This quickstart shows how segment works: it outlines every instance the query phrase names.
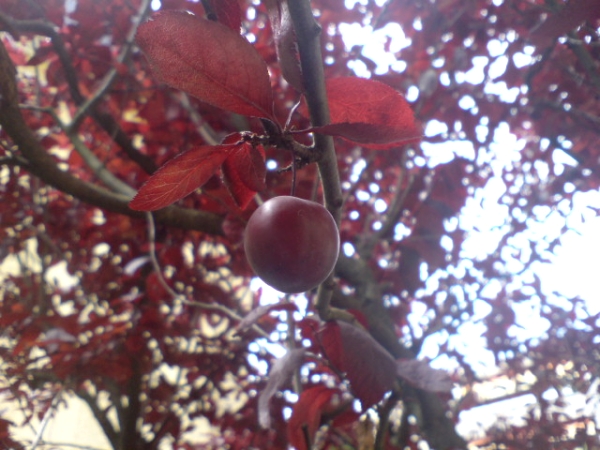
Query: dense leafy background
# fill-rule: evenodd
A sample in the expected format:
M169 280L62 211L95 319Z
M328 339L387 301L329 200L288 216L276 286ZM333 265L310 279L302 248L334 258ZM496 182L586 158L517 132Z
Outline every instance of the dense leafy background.
M330 448L358 448L369 443L371 420L391 416L383 448L417 448L424 439L434 448L460 448L465 445L454 433L454 423L484 403L493 412L504 398L526 398L528 406L508 420L499 420L486 427L472 421L458 429L477 448L599 449L598 436L599 319L582 300L544 292L534 264L551 258L560 241L557 234L535 233L551 217L559 233L567 231L576 195L600 188L598 133L600 126L600 43L597 1L509 0L366 1L344 9L342 0L316 0L311 3L324 32L321 38L327 78L353 75L353 68L406 94L426 134L421 144L373 151L341 139L335 141L344 199L340 232L346 255L336 269L339 285L333 305L362 311L372 336L397 358L413 358L434 339L457 384L452 397L405 388L403 398L392 397L359 425L346 414L323 439ZM0 0L2 40L17 68L18 100L28 133L8 105L8 90L2 92L0 119L0 256L20 269L3 277L0 306L2 396L18 399L27 417L43 417L58 392L71 392L88 402L114 449L156 448L160 443L177 448L281 448L302 438L303 412L328 419L330 392L324 397L321 380L336 380L336 373L316 363L303 373L304 390L287 434L284 416L295 406L293 394L273 396L271 429L258 429L257 396L266 386L265 370L275 359L255 329L236 334L237 319L258 306L266 293L250 289L251 272L240 247L243 225L257 204L240 211L219 176L177 204L182 208L158 214L151 230L143 216L122 206L123 199L75 182L67 175L129 196L162 164L190 148L215 144L234 131L264 132L260 121L226 112L159 84L131 37L132 19L151 4L140 0L79 0L65 4L62 0ZM283 123L299 95L282 79L265 4L242 1L243 33L267 63L275 95L275 116ZM341 34L342 23L399 33L398 23L411 44L390 55L390 65L382 70L360 45L346 49ZM493 238L475 255L464 247L468 222L457 219L464 205L479 202L491 179L499 188ZM276 171L290 163L289 153L269 147L267 185L260 198L290 193L291 173ZM296 192L300 197L322 199L315 166L298 171ZM454 344L473 328L472 334L494 358L484 371L478 357ZM283 316L264 316L257 324L285 347L288 324ZM204 17L203 4L184 0L152 2L163 9L186 9ZM207 418L215 431L201 439L191 434L199 418ZM7 423L0 420L0 441L15 448ZM297 332L308 338L315 335L312 324L300 321ZM149 259L154 251L168 285L167 290ZM238 19L223 6L220 20L231 27ZM541 332L518 333L544 318ZM555 163L559 153L572 157L570 166ZM306 129L308 122L297 114L294 125ZM91 98L95 102L80 116L76 112ZM594 217L598 211L587 207L583 218ZM391 37L381 47L394 50ZM533 319L522 320L524 308ZM70 282L57 277L67 271ZM315 413L309 404L324 406Z

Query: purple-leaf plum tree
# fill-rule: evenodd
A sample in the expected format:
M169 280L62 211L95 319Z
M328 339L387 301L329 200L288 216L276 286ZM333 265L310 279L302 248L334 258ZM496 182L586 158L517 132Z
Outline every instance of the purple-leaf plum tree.
M343 0L103 0L0 0L0 393L24 415L22 423L0 416L0 446L62 445L45 441L42 427L34 443L15 436L16 428L49 417L61 399L74 395L86 403L113 450L190 449L427 448L443 450L473 448L598 448L598 344L599 316L584 300L547 292L534 270L561 244L558 236L540 239L531 232L555 210L565 232L579 194L599 190L600 12L594 0L546 1L360 1L348 8ZM469 253L468 238L478 232L460 217L465 204L476 204L490 184L502 186L494 241L475 257ZM495 418L490 427L458 420L515 397L529 402L518 423ZM348 47L341 36L346 29L374 31L387 60L372 60L366 42ZM494 361L482 372L479 358L459 345L467 330L476 329L480 348ZM533 309L546 326L540 333L521 334L523 308ZM291 207L280 222L257 222L270 205ZM275 251L286 250L284 273L272 275ZM253 281L257 275L289 295L279 295ZM504 394L488 394L505 381L512 387ZM440 357L444 370L430 366L430 357ZM585 399L587 407L571 408L573 399ZM570 156L571 164L563 167L558 154ZM588 207L585 218L598 214Z

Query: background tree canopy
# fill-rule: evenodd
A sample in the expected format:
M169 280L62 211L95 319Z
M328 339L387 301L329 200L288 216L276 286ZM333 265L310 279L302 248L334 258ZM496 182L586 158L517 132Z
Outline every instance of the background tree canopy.
M599 340L600 314L593 302L546 290L538 273L542 263L551 262L565 231L598 215L597 205L580 205L582 195L600 188L600 7L596 0L403 0L347 2L340 0L202 0L0 0L0 269L0 393L24 412L25 423L13 423L0 415L0 442L3 448L47 448L41 432L35 442L17 442L13 431L50 415L68 394L85 400L113 449L283 449L287 448L372 449L412 448L598 449L600 365ZM242 247L244 226L261 202L291 192L294 183L296 196L325 204L339 224L342 249L332 278L313 291L284 297L255 282ZM189 155L202 155L190 178L198 183L150 215L130 199L159 167L182 153L178 170L188 170ZM365 41L347 48L343 38L367 30L382 38L376 58ZM137 28L157 11L186 10L196 17L164 12L144 34ZM370 108L364 98L380 106L379 91L394 100L389 108ZM524 406L501 418L504 399ZM410 111L399 113L403 100L405 94L418 124L414 126ZM481 235L473 211L485 218L487 233ZM386 85L341 79L357 75ZM200 75L220 87L202 90ZM586 255L591 266L600 269L597 255ZM332 124L324 110L329 97ZM314 126L314 136L297 132ZM183 190L177 175L169 180Z

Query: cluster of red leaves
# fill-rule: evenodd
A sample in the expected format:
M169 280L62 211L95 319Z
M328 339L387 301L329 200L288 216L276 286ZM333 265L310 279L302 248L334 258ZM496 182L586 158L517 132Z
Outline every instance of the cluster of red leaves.
M259 117L272 122L279 131L281 127L273 112L273 94L266 64L255 48L239 35L239 28L178 12L163 12L156 15L138 30L137 41L147 57L156 76L162 81L216 107L242 115ZM224 178L237 204L243 208L247 207L254 193L263 190L266 172L263 153L259 152L258 136L234 134L225 138L222 145L203 146L182 153L163 166L142 186L130 205L133 209L151 211L166 207L204 185L222 165ZM331 112L331 124L306 130L301 133L315 132L343 137L351 141L375 148L387 148L420 139L411 109L401 95L390 87L375 81L353 77L330 79L327 84L327 96ZM278 27L290 28L289 15L279 13L275 19ZM268 136L266 143L275 137Z
M449 231L444 223L458 213L473 186L479 186L488 161L483 150L477 150L477 161L458 159L431 169L415 163L408 171L398 163L407 156L397 145L411 139L412 113L398 92L417 85L420 95L414 106L422 122L436 119L450 130L447 134L425 138L430 144L458 137L485 148L499 124L506 123L527 143L520 160L503 173L512 220L501 246L526 227L518 218L539 203L552 207L573 196L563 188L568 181L579 190L598 189L597 158L597 94L580 49L598 61L597 17L586 0L568 2L569 21L557 21L561 14L550 11L548 25L537 27L549 10L535 3L478 1L466 6L461 0L400 2L342 11L338 0L313 0L323 30L323 53L335 63L325 66L332 124L311 129L303 102L290 130L280 128L303 87L286 4L275 0L251 7L258 19L242 24L256 38L252 46L238 34L249 5L235 0L207 0L218 22L198 19L206 14L199 1L162 0L162 10L191 10L195 17L172 11L140 29L140 45L147 30L147 60L134 53L130 72L114 60L139 5L139 0L82 1L68 14L63 0L0 0L0 11L19 20L46 20L55 25L73 63L71 73L49 39L41 39L33 58L4 38L15 65L34 65L46 75L47 86L25 76L20 78L21 102L48 109L64 105L75 114L70 74L85 97L94 93L111 67L119 67L120 76L102 101L102 110L116 117L125 136L144 136L141 153L156 165L165 165L147 184L156 183L140 209L156 209L173 202L222 217L224 237L157 226L156 258L167 268L169 286L198 300L237 311L251 275L240 249L240 235L256 191L270 196L290 193L290 176L265 169L267 159L282 167L290 163L288 153L263 142L258 120L233 118L229 111L266 119L305 145L308 131L343 137L335 143L346 200L341 227L342 240L358 249L387 216L373 206L378 199L392 206L399 190L406 193L396 225L406 234L398 239L392 229L380 237L367 264L374 273L397 337L417 351L421 342L412 334L406 320L412 301L419 300L429 308L423 318L430 330L442 328L451 336L473 317L473 300L489 280L507 280L502 258L496 254L483 261L470 261L474 269L461 276L458 271L441 281L436 293L420 298L420 266L449 268L459 262L463 231ZM198 448L184 436L189 418L205 417L220 431L207 445L217 448L286 448L289 440L301 449L322 423L333 424L327 442L339 446L335 433L356 444L356 435L343 426L357 417L337 410L352 393L365 405L377 403L390 387L391 375L368 371L347 347L349 341L370 354L364 358L394 370L408 385L443 386L446 382L419 360L391 360L362 332L335 322L305 326L312 352L320 357L309 372L332 382L333 387L308 382L296 404L273 394L268 409L272 430L256 430L257 417L264 411L255 392L265 392L268 383L248 360L248 354L271 366L270 379L277 380L276 361L246 346L256 338L251 326L255 322L268 332L276 330L281 320L264 312L294 309L283 305L259 309L239 325L245 340L231 339L232 322L220 312L175 305L149 263L145 223L86 205L55 189L37 184L24 167L2 167L0 256L20 254L33 241L43 265L41 274L27 269L5 281L0 313L6 345L0 352L11 385L3 392L20 398L28 411L46 408L57 383L78 394L91 385L115 399L144 393L138 409L114 403L120 416L133 415L156 435L152 446L165 437L182 449ZM536 377L535 394L539 399L548 387L567 384L585 394L598 371L587 360L596 358L598 316L583 319L550 303L536 283L504 290L489 302L496 312L483 320L488 345L510 374L530 372ZM413 43L398 56L408 63L404 71L375 75L375 63L356 49L346 51L337 27L340 22L360 24L368 21L376 29L399 22ZM135 164L116 137L86 117L79 134L115 176L137 188L152 170ZM471 68L473 57L488 57L486 69L500 57L488 54L490 38L507 45L507 71L495 81L520 89L515 102L507 102L457 77ZM567 439L564 422L546 403L542 414L508 433L502 427L489 438L517 449L528 448L532 435L540 448L555 445L554 438ZM507 336L516 319L513 304L531 297L532 290L540 296L543 316L553 325L547 341L521 343ZM156 77L203 100L191 105L217 133L216 143L200 139L186 109L171 91L160 89L145 71L149 60ZM25 118L50 154L56 148L72 150L72 143L50 115L24 109ZM537 161L552 166L552 151L565 141L573 142L570 151L581 165L552 175L552 182L538 186L525 180L539 178ZM473 362L447 341L440 349L461 366L464 384L474 382ZM62 289L52 286L48 269L65 262L67 270L79 279L75 288ZM97 181L78 153L73 150L61 164L83 180ZM315 190L316 171L310 166L297 173L297 194L308 198ZM515 55L528 53L529 32L536 28L543 34L530 66L517 67ZM182 370L185 389L158 375L162 364ZM558 45L555 38L586 15L589 23L574 31L576 39ZM361 61L373 74L371 81L352 77L347 63ZM226 396L247 399L242 410L221 411L219 401ZM573 359L576 368L566 379L551 368ZM351 292L360 287L350 274L340 273L340 284ZM157 40L161 19L172 25L174 41L165 33ZM0 151L3 158L13 154L2 129ZM466 95L474 99L477 108L462 109L457 102ZM422 424L410 426L407 435L424 432L428 415ZM483 138L477 133L485 118L490 131ZM451 252L439 245L442 236L451 238ZM294 409L286 425L281 413L286 406ZM185 196L203 183L205 195ZM467 410L480 400L473 398L459 406ZM233 376L240 390L224 386ZM551 141L550 149L541 148L540 137ZM364 172L355 178L357 163L364 163ZM358 147L376 148L395 146L375 153ZM285 375L275 391L288 388ZM0 439L10 438L2 421ZM349 101L340 92L361 94ZM22 43L27 44L31 31L23 31ZM286 360L295 368L304 358ZM252 72L252 83L239 74ZM230 52L225 62L218 48ZM407 438L406 446L416 448L417 443ZM365 324L372 333L379 324ZM201 67L181 65L191 60ZM191 411L184 420L179 410ZM250 303L258 308L258 294ZM582 445L591 439L577 436ZM364 390L364 380L375 385ZM362 101L372 98L375 108Z

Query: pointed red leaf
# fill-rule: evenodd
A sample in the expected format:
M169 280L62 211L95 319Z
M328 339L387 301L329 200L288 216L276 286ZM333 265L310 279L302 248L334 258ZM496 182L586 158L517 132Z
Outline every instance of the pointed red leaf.
M454 384L446 371L430 367L426 361L405 359L397 362L397 374L415 386L421 389L436 392L442 392L447 393L451 391L454 386Z
M299 92L304 92L303 80L295 32L286 0L269 0L265 2L267 6L278 59L283 77L287 82Z
M239 0L209 0L209 4L212 10L215 14L219 22L234 30L238 34L240 30L242 21L242 12L240 7Z
M205 183L219 168L236 147L232 145L219 145L215 146L202 146L183 153L170 160L156 171L142 186L129 205L131 209L143 211L153 211L165 207L186 196Z
M273 97L266 64L252 45L237 33L220 23L199 18L187 13L172 11L165 11L155 15L151 20L140 27L135 40L146 55L157 77L172 87L182 90L214 106L243 115L264 117L273 119L272 109Z
M324 126L312 128L310 131L341 137L369 148L382 149L417 141L421 138L421 133L415 122L413 112L404 97L393 88L378 81L354 77L342 77L327 80L326 86L330 112L330 124ZM306 115L306 107L302 108Z
M337 368L345 373L354 394L361 402L364 410L381 400L386 392L392 389L396 376L396 363L392 356L367 332L361 328L353 326L345 322L330 321L326 323L321 333L323 347L329 359Z
M305 390L301 393L297 403L294 406L293 411L288 423L288 438L291 445L298 450L309 450L309 444L311 445L315 435L320 426L322 413L330 411L340 402L341 394L339 390L335 389L331 389L325 386L316 386ZM306 433L311 442L307 444L307 438Z
M245 209L253 198L256 193L265 189L266 171L266 167L264 157L264 151L262 148L258 149L248 142L245 142L229 156L223 165L223 175L226 185L240 208Z

